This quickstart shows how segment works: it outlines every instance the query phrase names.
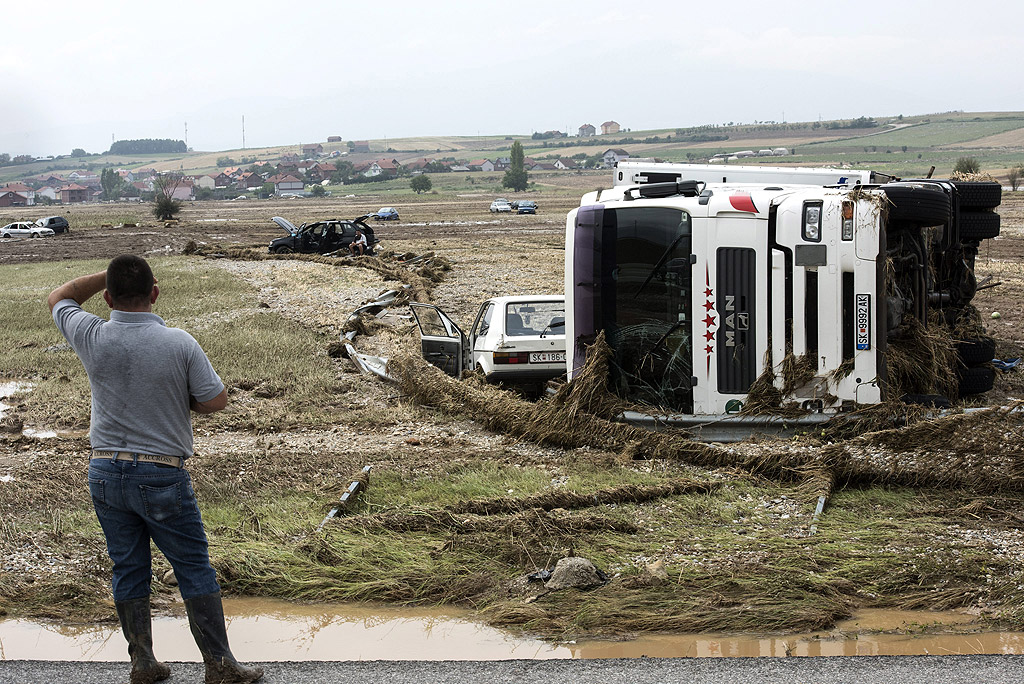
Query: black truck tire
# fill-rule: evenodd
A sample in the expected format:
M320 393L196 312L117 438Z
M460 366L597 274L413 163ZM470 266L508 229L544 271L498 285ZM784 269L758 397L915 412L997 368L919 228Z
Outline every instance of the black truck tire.
M988 336L977 338L958 341L956 344L956 351L961 361L964 365L969 367L987 363L991 361L995 358L996 343L994 339Z
M958 392L961 397L985 393L989 391L993 388L995 375L995 368L985 365L963 369L959 375L959 381Z
M991 211L961 211L958 218L960 241L991 239L1000 235L1000 215Z
M942 225L949 221L951 212L950 197L938 186L925 184L895 183L881 186L889 201L888 214L888 221L895 225L914 226L918 227Z
M990 209L1000 205L1002 189L1000 183L987 181L953 181L953 185L957 188L961 208L978 209Z

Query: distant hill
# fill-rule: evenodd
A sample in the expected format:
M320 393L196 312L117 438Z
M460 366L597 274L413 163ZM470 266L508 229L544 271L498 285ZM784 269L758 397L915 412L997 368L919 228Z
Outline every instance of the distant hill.
M369 140L369 153L350 154L347 142L321 143L325 155L336 151L352 162L392 158L404 163L424 157L462 159L506 157L514 140L522 142L527 156L538 160L577 156L593 157L612 147L625 149L632 157L651 157L672 161L704 161L715 154L784 146L795 154L787 158L772 158L771 163L862 166L899 175L921 174L934 164L938 173L947 173L960 156L976 157L984 170L997 175L1024 162L1024 112L948 112L937 114L906 116L853 117L847 121L775 122L649 130L624 130L614 135L533 140L530 135L484 136L440 136ZM235 165L246 166L256 161L275 162L285 155L301 153L300 145L261 148L137 155L109 154L36 161L27 164L0 166L0 180L8 181L44 173L63 173L83 169L96 171L108 167L138 168L145 167L202 174L222 167L226 157ZM875 122L876 126L851 128L866 121Z

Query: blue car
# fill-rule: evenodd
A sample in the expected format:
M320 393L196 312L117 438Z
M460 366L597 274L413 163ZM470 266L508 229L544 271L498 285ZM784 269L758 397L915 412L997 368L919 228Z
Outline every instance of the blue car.
M517 208L517 214L536 214L537 205L535 201L529 200L519 200Z
M375 220L387 221L392 220L399 221L399 215L396 209L392 207L384 207L372 215Z

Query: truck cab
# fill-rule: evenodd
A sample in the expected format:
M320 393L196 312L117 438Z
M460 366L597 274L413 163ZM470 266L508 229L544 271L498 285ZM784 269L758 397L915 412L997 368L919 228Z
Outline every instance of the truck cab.
M977 214L977 208L961 210L957 186L941 181L900 182L868 172L813 169L774 169L624 162L614 171L613 188L587 194L566 219L567 366L570 379L582 366L589 346L602 331L613 353L608 386L625 399L698 416L738 413L748 404L754 383L774 385L783 401L816 412L836 412L882 401L892 387L885 367L888 340L913 320L927 328L934 313L962 311L974 295L973 256L977 251L977 235L962 238L959 229L964 214ZM796 381L792 370L796 361L804 371Z

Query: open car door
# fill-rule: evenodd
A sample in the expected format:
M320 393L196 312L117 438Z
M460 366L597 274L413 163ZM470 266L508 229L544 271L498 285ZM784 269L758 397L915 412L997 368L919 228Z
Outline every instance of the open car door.
M459 378L466 365L465 353L468 348L468 340L464 332L447 315L434 305L415 303L410 303L420 329L422 355L429 363L442 369L445 373Z

